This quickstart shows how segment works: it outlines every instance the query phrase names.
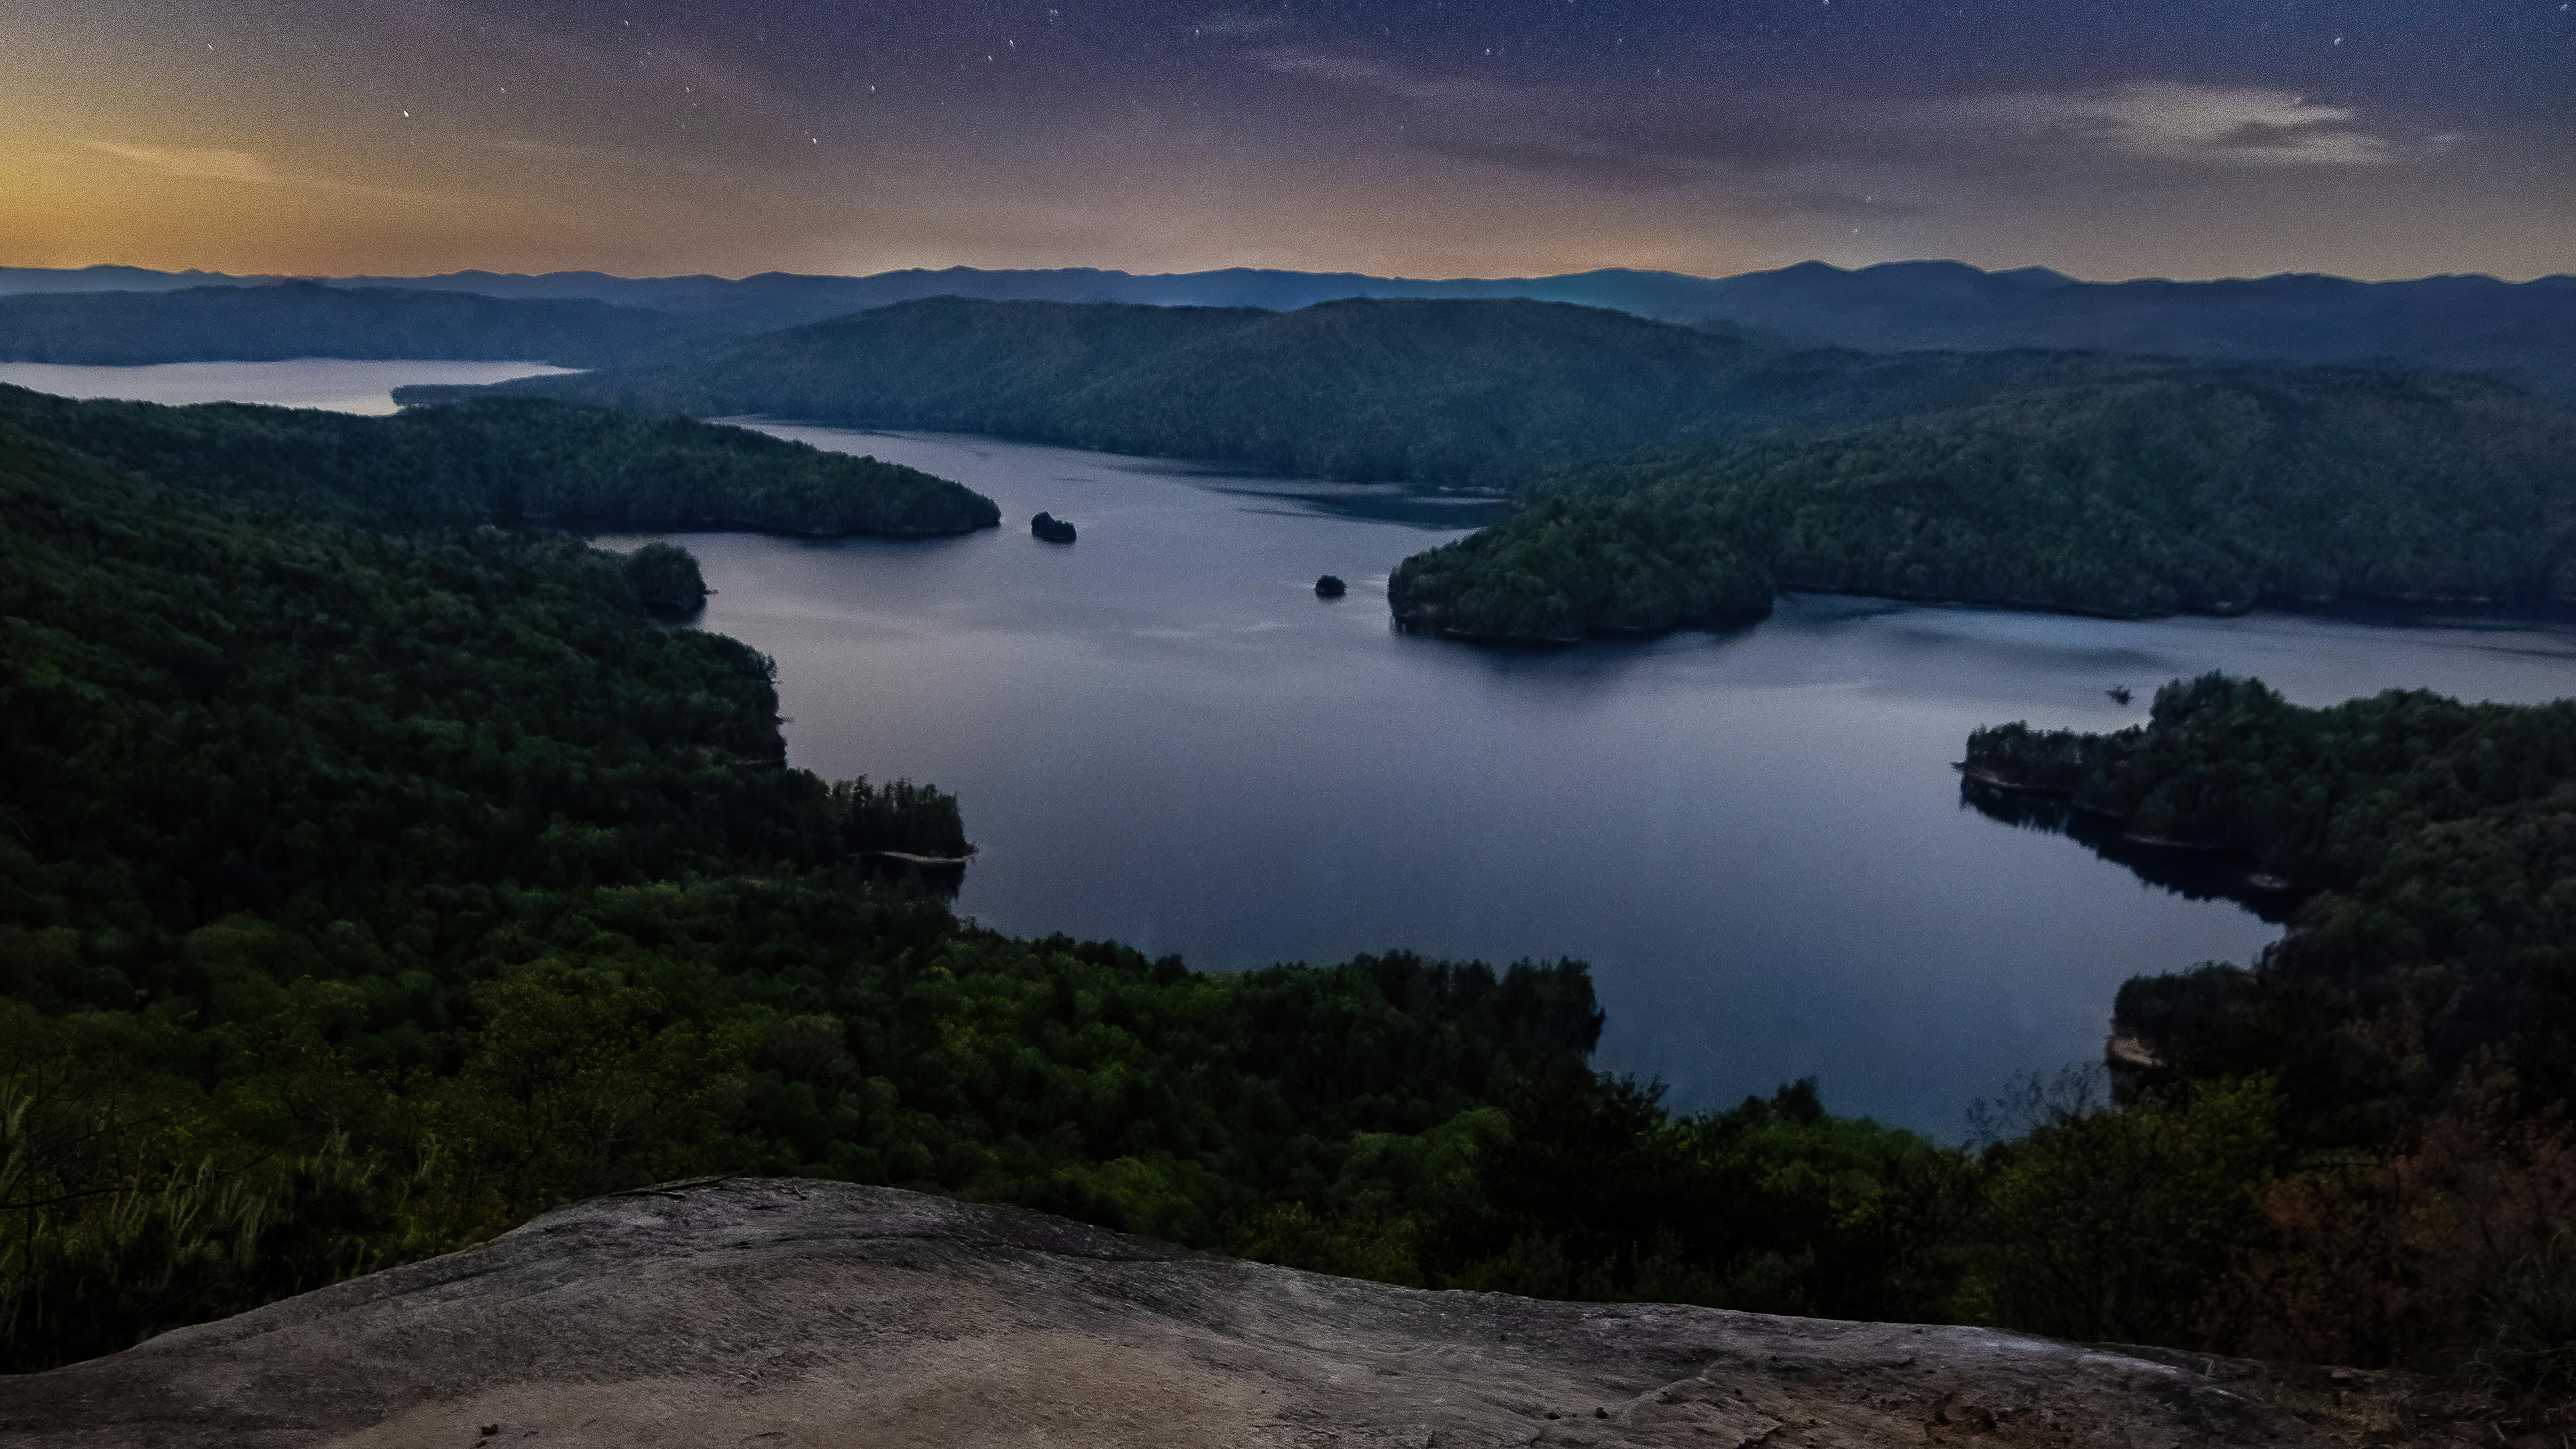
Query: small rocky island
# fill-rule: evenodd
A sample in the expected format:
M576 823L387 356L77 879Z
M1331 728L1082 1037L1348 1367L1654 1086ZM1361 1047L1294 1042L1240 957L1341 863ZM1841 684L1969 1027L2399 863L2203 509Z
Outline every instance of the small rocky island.
M1031 530L1036 538L1050 543L1070 544L1076 540L1076 528L1071 522L1054 518L1050 513L1041 511L1032 519Z
M1327 599L1341 598L1346 592L1346 584L1340 577L1330 574L1324 574L1319 577L1314 586L1314 591L1317 597Z

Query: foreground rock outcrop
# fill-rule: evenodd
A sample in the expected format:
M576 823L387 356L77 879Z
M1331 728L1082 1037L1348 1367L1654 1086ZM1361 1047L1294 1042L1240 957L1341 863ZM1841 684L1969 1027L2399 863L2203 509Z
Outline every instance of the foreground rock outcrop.
M550 1214L486 1245L169 1334L110 1358L0 1383L0 1444L64 1446L775 1446L1575 1446L2119 1445L2309 1445L2325 1438L2189 1365L1982 1330L1827 1322L1678 1307L1544 1303L1495 1295L1412 1291L1209 1257L1048 1218L892 1190L813 1182L717 1181L604 1198Z

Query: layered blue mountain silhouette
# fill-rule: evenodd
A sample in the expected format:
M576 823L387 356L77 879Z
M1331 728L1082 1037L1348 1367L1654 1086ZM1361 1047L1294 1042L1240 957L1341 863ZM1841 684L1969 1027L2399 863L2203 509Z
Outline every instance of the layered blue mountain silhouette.
M527 303L595 302L667 315L672 333L761 332L927 297L1239 307L1284 311L1346 298L1525 298L1609 308L1666 321L1729 324L1796 344L1875 350L2075 349L2199 359L2356 363L2480 373L2560 393L2576 392L2576 277L2552 276L2517 284L2477 275L2373 283L2303 273L2245 280L2082 282L2039 267L1990 272L1952 261L1917 261L1846 270L1818 262L1718 279L1620 268L1541 278L1428 280L1248 269L1153 275L1080 268L1034 270L918 269L855 277L767 273L735 280L710 275L631 279L591 271L524 275L469 271L429 277L332 278L332 290L458 292ZM0 269L0 356L26 358L27 294L157 292L276 284L281 278L99 267L76 270ZM628 348L659 328L622 318L593 324ZM61 328L68 299L56 295L44 316Z

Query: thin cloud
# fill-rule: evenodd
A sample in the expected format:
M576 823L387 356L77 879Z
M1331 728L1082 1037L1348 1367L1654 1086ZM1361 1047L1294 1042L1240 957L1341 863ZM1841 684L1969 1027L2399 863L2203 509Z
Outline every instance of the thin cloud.
M1245 58L1274 74L1371 92L1411 106L1420 124L1408 143L1460 159L1588 179L1610 186L1657 186L1714 178L1745 180L1814 168L1907 167L1926 174L2043 177L2097 171L2105 162L2183 171L2382 167L2437 156L2463 142L2457 133L2400 140L2351 106L2317 103L2280 89L2158 82L2068 92L2007 94L1944 100L1894 99L1855 106L1837 97L1793 91L1674 88L1652 98L1611 96L1544 83L1448 78L1409 69L1364 51L1283 43L1250 49Z
M2311 103L2296 94L2278 90L2145 82L2112 90L2049 96L2001 97L1984 105L2001 122L2121 154L2155 162L2247 168L2386 166L2409 158L2410 148L2365 127L2361 113L2350 107ZM2447 144L2442 137L2421 144L2431 147Z
M220 148L164 147L85 139L76 141L75 145L177 178L217 180L253 184L277 184L283 180L257 153Z
M1453 102L1477 97L1507 94L1502 88L1445 80L1424 75L1355 51L1325 49L1295 44L1266 46L1250 52L1250 59L1270 72L1366 90L1417 103Z
M173 178L216 181L236 184L318 190L377 199L417 202L439 201L443 198L362 183L280 172L258 153L226 148L172 147L78 138L75 145Z

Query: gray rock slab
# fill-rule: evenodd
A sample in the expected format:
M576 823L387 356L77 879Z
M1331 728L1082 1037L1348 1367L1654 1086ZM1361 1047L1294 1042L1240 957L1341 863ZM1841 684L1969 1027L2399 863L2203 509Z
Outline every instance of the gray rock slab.
M1806 1320L1675 1306L1562 1304L1487 1294L1409 1290L1200 1255L1043 1216L843 1183L731 1180L600 1199L554 1212L484 1245L165 1335L116 1356L0 1382L0 1444L145 1449L152 1446L751 1447L950 1446L1590 1446L2118 1445L2124 1449L2321 1443L2307 1427L2180 1364L1987 1330Z

